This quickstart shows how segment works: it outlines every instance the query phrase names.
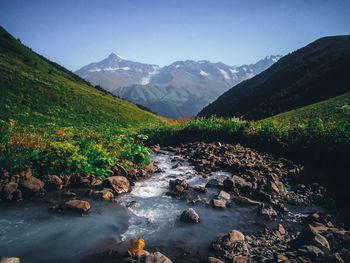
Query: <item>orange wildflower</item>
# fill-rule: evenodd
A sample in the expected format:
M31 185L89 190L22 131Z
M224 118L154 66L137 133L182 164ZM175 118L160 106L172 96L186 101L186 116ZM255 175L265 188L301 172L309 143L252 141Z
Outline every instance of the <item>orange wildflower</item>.
M54 162L53 160L52 165L55 165L55 161Z
M41 166L45 166L45 164L43 163L41 163Z

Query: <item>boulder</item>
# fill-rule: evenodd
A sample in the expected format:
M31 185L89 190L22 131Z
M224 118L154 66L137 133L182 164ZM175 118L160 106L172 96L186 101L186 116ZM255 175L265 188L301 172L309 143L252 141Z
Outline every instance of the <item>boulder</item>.
M233 230L225 237L225 241L226 245L230 246L231 245L236 242L241 242L245 240L245 236L239 231L235 230Z
M187 180L174 179L176 180L170 180L169 183L170 189L175 190L176 186L180 186L184 188L184 190L189 188L189 186L187 182L185 181Z
M277 212L269 205L267 205L263 204L260 208L259 213L264 216L268 219L271 220L277 216Z
M11 257L5 257L0 259L0 263L20 263L20 259L19 258Z
M198 215L193 208L189 208L182 213L180 217L181 221L185 222L186 223L199 223L200 221L200 219Z
M172 263L172 261L164 255L159 252L156 252L146 256L145 261L145 263Z
M100 191L95 191L93 194L96 198L104 200L112 200L114 197L114 195L110 190L104 189Z
M231 178L227 178L223 183L224 185L224 189L228 191L232 191L236 188L241 189L248 189L252 188L252 184L244 179L238 176L232 176Z
M192 188L194 189L193 190L198 193L203 194L208 192L208 189L206 187L200 186L196 186Z
M208 263L223 263L225 262L221 260L214 257L209 257L208 259Z
M40 180L32 176L27 179L23 180L22 179L20 186L23 192L23 194L33 195L38 194L42 192L44 192L44 188L45 184Z
M14 182L8 182L4 187L2 191L3 193L4 198L9 201L13 200L16 195L16 194L18 191L18 184Z
M226 192L223 190L222 189L218 195L217 194L217 199L222 200L230 200L231 198L230 194Z
M140 250L135 253L135 254L138 259L144 258L145 257L151 254L147 251L145 250Z
M121 194L126 193L131 191L131 187L130 183L126 177L122 176L113 176L104 180L103 185L114 190L116 194Z
M89 202L81 200L70 200L66 202L65 201L63 209L64 208L65 209L73 210L79 212L85 213L89 211L90 207L90 206Z
M221 209L225 209L226 207L226 202L222 200L216 199L212 199L212 205L213 207Z

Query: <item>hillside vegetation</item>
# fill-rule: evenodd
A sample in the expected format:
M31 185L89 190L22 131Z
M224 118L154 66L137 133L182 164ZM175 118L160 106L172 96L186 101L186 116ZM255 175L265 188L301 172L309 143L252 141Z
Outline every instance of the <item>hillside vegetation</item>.
M260 74L249 80L243 82L232 88L221 96L215 101L202 110L198 115L206 117L213 115L226 117L241 116L245 119L253 120L257 120L295 109L314 103L338 96L350 91L350 76L347 69L350 68L350 36L335 36L322 38L282 58L268 69Z
M32 168L34 172L64 174L77 172L86 173L106 174L106 169L118 161L129 160L131 166L148 162L148 149L142 146L142 138L138 138L136 132L140 128L151 127L165 122L164 118L143 110L137 106L90 85L85 81L57 64L49 61L23 45L2 28L0 28L0 124L1 129L0 142L0 167L10 172L19 172L25 169Z

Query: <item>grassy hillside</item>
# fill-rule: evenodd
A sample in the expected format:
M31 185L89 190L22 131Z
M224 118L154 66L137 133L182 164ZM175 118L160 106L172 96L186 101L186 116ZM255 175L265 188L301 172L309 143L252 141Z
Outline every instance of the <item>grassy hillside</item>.
M303 125L307 124L310 120L317 119L321 120L329 126L333 126L335 127L350 121L350 92L349 92L342 95L297 109L279 114L271 117L267 119L273 121L277 125L282 125L288 127L294 127L298 125Z
M216 101L209 105L200 112L199 116L208 116L213 115L226 117L241 116L246 119L255 120L261 119L298 108L334 97L338 96L350 91L350 76L347 69L350 68L350 36L335 36L322 38L284 57L265 71L251 79L237 85L219 97Z
M137 130L143 128L165 123L164 119L135 105L89 85L83 80L69 71L35 53L23 45L2 28L0 28L0 161L0 167L10 171L16 172L30 167L39 173L53 173L60 174L75 172L105 174L107 168L115 162L127 159L136 164L147 161L147 149L143 148L141 139L137 139ZM134 136L129 135L134 131Z

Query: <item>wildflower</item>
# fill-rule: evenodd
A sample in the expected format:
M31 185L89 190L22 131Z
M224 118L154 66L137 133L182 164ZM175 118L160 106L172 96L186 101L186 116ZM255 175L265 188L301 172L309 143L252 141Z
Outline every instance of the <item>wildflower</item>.
M52 165L55 165L55 161L54 162L53 160Z
M41 166L45 166L45 164L43 163L41 163Z

